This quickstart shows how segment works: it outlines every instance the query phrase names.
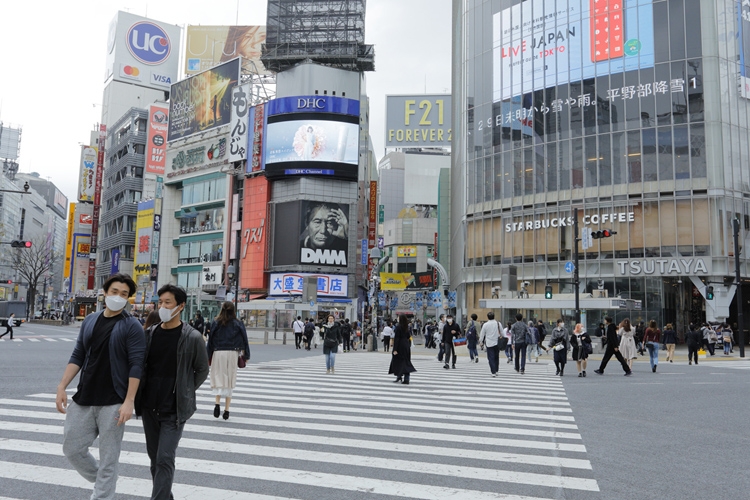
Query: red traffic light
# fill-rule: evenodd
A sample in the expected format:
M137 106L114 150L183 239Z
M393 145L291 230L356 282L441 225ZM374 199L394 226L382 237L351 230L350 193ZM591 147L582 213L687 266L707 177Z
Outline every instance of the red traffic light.
M12 248L30 248L32 247L32 243L31 241L19 240L14 240L10 243Z
M32 242L30 241L24 241L24 244L25 248L31 248L32 246Z
M605 229L603 230L593 231L592 234L592 239L596 239L607 238L617 234L617 232L611 230Z

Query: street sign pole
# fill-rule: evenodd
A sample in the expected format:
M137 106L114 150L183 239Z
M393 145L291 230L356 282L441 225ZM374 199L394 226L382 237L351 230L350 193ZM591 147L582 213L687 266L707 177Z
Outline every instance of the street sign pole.
M734 247L736 295L738 334L737 338L739 345L740 353L740 357L743 358L745 357L744 321L742 291L742 287L740 271L739 237L739 228L740 224L739 219L734 218L732 222L733 227Z

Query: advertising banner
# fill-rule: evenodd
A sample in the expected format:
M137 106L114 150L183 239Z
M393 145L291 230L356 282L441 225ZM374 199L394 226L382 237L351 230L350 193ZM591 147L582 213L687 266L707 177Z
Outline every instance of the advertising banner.
M317 274L307 273L271 273L270 280L269 295L275 295L279 296L284 295L302 295L305 278L311 276L317 276L317 295L320 297L348 297L348 281L346 275Z
M78 201L85 202L94 202L94 197L96 170L96 166L98 154L98 148L91 146L84 146L82 149L78 191Z
M71 272L71 266L73 242L73 236L75 224L75 215L76 203L70 203L69 207L67 223L67 234L65 252L65 260L63 273L65 278L70 278ZM68 287L68 291L70 291L72 283Z
M368 242L370 249L376 246L376 233L377 201L377 181L370 181L369 200L369 215L368 238Z
M179 46L181 35L181 27L120 11L110 23L108 41L105 77L105 82L111 78L117 81L168 91L178 77L179 63Z
M653 10L649 8L629 9L632 4L651 4L653 0L620 0L598 1L559 0L555 2L543 0L529 0L515 5L495 14L493 18L493 101L499 101L532 91L607 74L652 67L654 63L654 31Z
M174 84L171 88L168 141L172 141L183 138L230 123L231 119L232 97L232 91L238 82L240 73L240 59L238 58L215 67Z
M451 127L451 94L437 94L433 95L386 95L386 148L419 147L450 147L452 138Z
M251 158L247 165L247 173L260 171L264 168L263 159L263 151L265 124L265 104L261 104L251 108L249 121L252 131L249 138L248 147L251 153Z
M171 147L167 149L166 172L166 176L168 179L197 172L219 167L228 163L227 136L222 134L211 138L191 143L181 147Z
M2 122L0 122L0 158L11 160L17 160L20 154L20 149L22 129L8 126L3 126Z
M397 257L417 257L417 246L397 246Z
M260 60L261 56L262 46L266 38L266 26L187 26L185 53L185 74L192 75L209 69L223 62L242 57L245 72L263 75L269 74Z
M305 200L276 205L275 216L273 265L306 265L346 267L348 263L349 233L349 205L316 201ZM295 222L299 232L293 230Z
M93 290L95 287L95 279L98 239L99 221L101 206L102 181L104 169L104 156L105 150L104 145L106 142L106 125L100 123L99 128L99 147L97 151L97 156L94 186L94 193L92 217L91 234L90 238L91 244L91 251L89 261L88 290Z
M381 289L385 291L403 290L429 289L434 288L434 284L432 272L424 272L420 273L380 273L381 283Z
M222 280L222 275L223 267L222 264L210 266L204 264L201 275L201 286L212 285L219 285Z
M140 287L140 280L142 276L150 276L151 254L152 244L154 213L155 205L154 200L146 200L138 203L138 209L136 222L135 253L135 262L133 278Z
M257 291L265 290L267 285L265 272L267 252L267 231L266 225L268 218L268 203L270 199L269 181L263 176L256 176L245 179L244 186L242 227L240 288Z
M230 128L230 143L229 147L230 151L229 160L231 162L246 160L247 155L249 117L249 100L251 89L250 84L236 86L233 90L232 99L232 116Z
M166 154L166 145L168 129L169 115L169 108L165 106L153 104L149 106L149 117L147 147L145 166L146 172L161 175L165 174Z
M110 274L114 274L119 273L120 253L119 248L115 248L111 250L111 267Z

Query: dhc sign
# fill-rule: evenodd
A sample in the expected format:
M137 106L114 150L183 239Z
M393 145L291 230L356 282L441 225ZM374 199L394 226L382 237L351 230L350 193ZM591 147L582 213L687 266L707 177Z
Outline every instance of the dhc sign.
M171 53L171 43L168 35L163 29L154 23L146 21L135 23L128 31L126 41L128 49L135 59L143 63L149 65L157 65L166 61Z

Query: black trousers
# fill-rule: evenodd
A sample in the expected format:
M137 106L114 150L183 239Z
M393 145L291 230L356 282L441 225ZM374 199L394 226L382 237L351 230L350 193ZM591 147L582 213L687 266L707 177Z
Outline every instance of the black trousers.
M351 346L351 339L349 335L344 335L343 338L343 350L345 351L349 351Z
M567 352L566 348L561 350L553 350L553 358L556 368L562 372L564 368L567 361ZM516 355L518 356L518 352Z
M445 365L451 364L451 356L452 358L452 365L455 366L456 364L457 357L455 352L455 348L453 342L445 342Z
M700 346L695 344L688 344L688 361L690 362L694 360L695 363L698 364L698 351Z
M302 348L301 347L303 334L302 332L296 332L294 333L295 337L295 347L298 349Z
M384 335L383 340L384 351L387 352L389 351L390 343L390 336L385 336Z
M496 346L487 346L486 351L491 373L496 374L499 368L499 352L500 354L499 346L495 345Z
M183 432L184 422L177 424L176 414L161 414L154 410L144 410L142 419L148 455L150 459L150 469L153 481L151 500L168 500L173 499L171 491L174 477L176 450Z
M1 338L7 334L10 333L10 338L12 341L13 337L13 328L9 322L6 328L6 330L0 337Z
M622 355L619 350L615 351L613 346L611 349L608 347L605 352L604 356L602 359L599 369L602 373L605 369L607 364L613 355L615 356L617 360L621 363L623 369L626 373L630 372L630 368L628 367L627 362Z

